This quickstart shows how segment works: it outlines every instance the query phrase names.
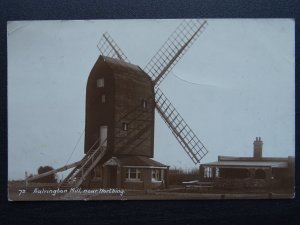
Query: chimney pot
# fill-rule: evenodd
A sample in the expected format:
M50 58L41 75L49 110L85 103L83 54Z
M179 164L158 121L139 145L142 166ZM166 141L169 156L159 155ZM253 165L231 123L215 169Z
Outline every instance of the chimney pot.
M261 159L262 157L262 150L263 142L261 141L261 137L256 137L256 138L253 144L254 144L253 155L253 157L257 159Z

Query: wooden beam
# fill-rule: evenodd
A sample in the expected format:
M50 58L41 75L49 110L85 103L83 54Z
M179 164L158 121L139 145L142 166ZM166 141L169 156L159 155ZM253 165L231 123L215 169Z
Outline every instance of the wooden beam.
M45 173L43 173L39 175L34 176L26 179L26 182L38 179L43 177L48 176L52 174L64 171L77 166L81 164L83 162L79 161L76 161L78 162L75 162L71 164L66 165L57 169L52 170Z

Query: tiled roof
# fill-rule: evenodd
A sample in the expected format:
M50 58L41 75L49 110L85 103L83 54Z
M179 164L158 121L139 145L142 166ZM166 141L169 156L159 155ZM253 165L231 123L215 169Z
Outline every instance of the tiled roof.
M124 157L118 158L119 161L121 166L141 166L158 167L166 167L168 166L161 163L147 157L141 156L127 156L129 157Z

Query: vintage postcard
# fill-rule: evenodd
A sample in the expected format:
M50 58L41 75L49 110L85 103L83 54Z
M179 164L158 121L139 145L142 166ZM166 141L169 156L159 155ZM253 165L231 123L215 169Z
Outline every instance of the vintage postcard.
M174 19L170 20L99 20L65 21L8 21L7 26L8 68L8 201L71 200L118 200L243 199L294 198L295 160L295 25L294 19Z

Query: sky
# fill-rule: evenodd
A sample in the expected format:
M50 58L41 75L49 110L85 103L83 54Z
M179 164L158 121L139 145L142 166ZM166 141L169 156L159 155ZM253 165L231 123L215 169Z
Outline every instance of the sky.
M260 136L263 141L263 156L274 157L295 156L295 75L294 20L288 19L207 19L209 25L159 86L209 151L201 163L216 161L218 155L237 156L252 156L254 138ZM143 68L182 20L84 20L80 21L12 21L7 23L8 68L8 179L24 179L25 172L36 173L39 166L49 165L55 168L80 160L83 156L85 109L85 89L88 76L100 53L97 46L102 34L107 31L123 51L131 62ZM157 112L155 118L155 136L154 159L172 167L187 169L197 168L181 147Z

